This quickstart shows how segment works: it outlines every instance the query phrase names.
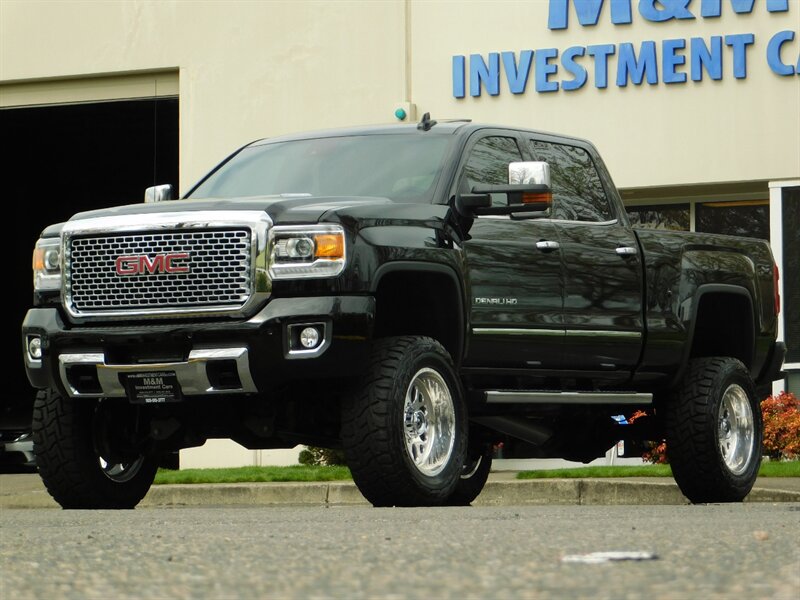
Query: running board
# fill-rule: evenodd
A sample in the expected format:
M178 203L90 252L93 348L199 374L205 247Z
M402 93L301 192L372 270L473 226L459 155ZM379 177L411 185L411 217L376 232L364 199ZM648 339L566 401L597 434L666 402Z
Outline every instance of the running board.
M492 404L559 404L582 405L641 405L652 404L653 397L652 393L618 392L573 392L519 391L485 391L486 402Z

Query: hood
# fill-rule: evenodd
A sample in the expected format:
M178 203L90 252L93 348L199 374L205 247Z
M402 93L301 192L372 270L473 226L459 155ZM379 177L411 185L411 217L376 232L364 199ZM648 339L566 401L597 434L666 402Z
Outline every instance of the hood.
M133 204L78 213L69 220L75 221L99 217L117 216L150 214L172 212L187 212L217 210L234 211L238 210L249 211L260 210L266 212L275 224L293 224L316 223L328 212L374 205L392 204L389 199L372 197L317 197L307 196L297 197L275 196L230 199L178 200L155 203Z

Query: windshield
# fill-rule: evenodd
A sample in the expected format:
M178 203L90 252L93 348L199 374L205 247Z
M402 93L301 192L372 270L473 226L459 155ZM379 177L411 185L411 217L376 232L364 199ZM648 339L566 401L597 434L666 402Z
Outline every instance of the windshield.
M279 142L247 147L211 175L191 193L192 198L227 198L284 194L309 194L315 196L362 196L385 197L398 202L430 203L452 136L416 134L386 134L322 138Z

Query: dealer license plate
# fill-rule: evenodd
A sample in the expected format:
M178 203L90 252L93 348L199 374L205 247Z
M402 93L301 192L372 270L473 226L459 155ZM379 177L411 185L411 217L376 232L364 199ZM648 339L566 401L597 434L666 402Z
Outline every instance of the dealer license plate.
M175 371L155 371L127 374L126 385L129 400L134 403L153 404L177 402L182 400L182 395Z

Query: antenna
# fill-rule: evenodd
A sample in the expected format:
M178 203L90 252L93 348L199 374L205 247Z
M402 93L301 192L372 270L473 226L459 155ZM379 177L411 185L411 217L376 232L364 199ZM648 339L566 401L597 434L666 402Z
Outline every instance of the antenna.
M158 97L157 94L157 78L154 78L154 89L153 106L154 110L153 115L153 186L158 185L157 176L157 135L158 137L157 120Z
M430 113L426 112L423 116L421 121L417 125L417 129L423 131L429 131L433 126L437 124L437 120L430 120Z

